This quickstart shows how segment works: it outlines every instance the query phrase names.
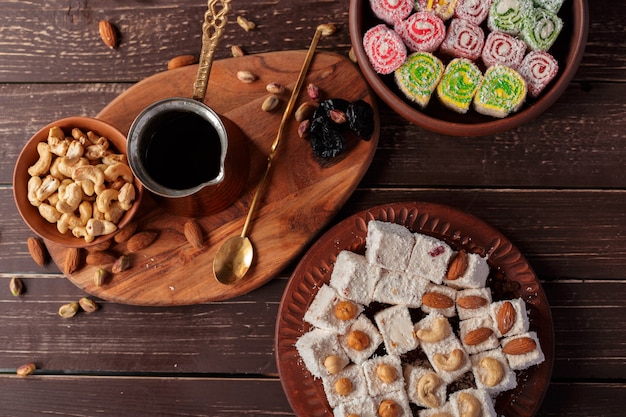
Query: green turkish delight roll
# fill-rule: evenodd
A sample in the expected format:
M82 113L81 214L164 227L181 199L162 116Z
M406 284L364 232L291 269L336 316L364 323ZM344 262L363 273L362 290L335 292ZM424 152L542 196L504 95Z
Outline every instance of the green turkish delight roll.
M548 51L559 35L563 26L563 21L554 13L545 9L540 8L536 8L525 18L523 26L521 36L531 50L538 51Z
M493 0L490 9L487 21L488 27L491 31L499 31L513 35L521 33L525 19L530 15L533 9L532 0Z
M415 102L423 108L427 106L431 96L442 76L444 70L444 66L440 59L428 52L418 52L410 55L405 63L395 71L395 81L399 88L405 95L409 99Z
M503 65L498 64L488 68L484 75L483 79L474 98L474 107L476 111L482 114L500 118L508 116L509 114L518 110L524 102L527 94L527 86L522 76L516 71Z

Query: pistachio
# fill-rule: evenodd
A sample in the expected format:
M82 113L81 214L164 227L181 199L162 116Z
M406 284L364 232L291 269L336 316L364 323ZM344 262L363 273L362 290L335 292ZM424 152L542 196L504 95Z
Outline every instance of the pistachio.
M242 48L238 45L234 45L232 46L231 47L231 53L233 57L241 57L245 55L245 53Z
M329 115L332 121L337 124L342 124L346 122L347 118L345 112L342 111L337 109L334 109L330 110Z
M241 27L247 32L255 28L256 24L252 21L249 20L242 16L237 16L237 22L239 25Z
M280 102L279 98L276 95L272 94L265 99L262 104L261 107L263 111L270 112L277 108L277 107Z
M320 90L318 86L310 82L307 86L307 93L310 99L316 101L320 99L321 93L320 95Z
M29 363L20 366L17 368L16 373L18 376L25 377L32 374L36 369L36 365L33 363Z
M130 257L127 255L121 255L115 262L113 265L112 270L113 273L119 273L124 271L130 268Z
M279 94L283 92L284 92L285 88L281 83L276 82L272 82L266 85L266 90L270 93L275 94Z
M353 63L357 63L358 61L356 55L356 54L353 47L351 47L348 53L348 57Z
M298 128L298 136L301 138L305 139L309 137L310 133L310 123L311 123L310 119L306 119L306 120L301 121Z
M325 23L327 24L322 24L318 25L317 30L320 30L322 36L329 36L333 34L337 31L337 27L334 24L330 23Z
M10 281L10 290L12 295L17 297L18 296L22 293L24 288L23 285L22 281L18 278L17 277L13 277Z
M98 287L102 286L106 280L108 275L107 271L103 268L100 268L94 272L94 284L97 288Z
M73 317L78 311L79 307L79 303L77 302L70 302L72 303L65 304L60 307L58 311L59 316L60 316L65 319Z
M310 118L315 110L316 106L311 103L307 102L304 102L297 108L294 114L295 119L299 122L303 122L302 121Z
M237 78L242 82L246 83L250 83L254 82L257 78L257 76L251 72L246 70L241 70L237 72Z
M79 304L83 311L87 313L91 313L97 310L98 308L98 304L94 301L91 299L87 297L83 297L79 299Z

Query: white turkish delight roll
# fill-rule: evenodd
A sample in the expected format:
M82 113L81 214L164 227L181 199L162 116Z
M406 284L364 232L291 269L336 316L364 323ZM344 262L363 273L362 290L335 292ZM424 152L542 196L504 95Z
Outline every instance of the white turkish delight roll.
M377 409L378 416L392 415L396 417L412 417L412 413L406 391L402 390L382 394L381 396L374 397L374 402Z
M414 333L414 326L412 322L408 308L402 305L396 305L380 311L375 314L374 319L382 336L387 353L390 354L400 355L415 349L419 345Z
M382 337L375 325L363 314L354 321L345 334L339 336L340 344L353 362L359 365L372 356L382 342Z
M455 288L482 288L486 286L486 283L490 270L487 259L475 253L458 252L457 256L466 256L467 258L465 272L458 277L452 277L448 276L442 283Z
M339 295L353 301L367 306L372 300L372 296L375 287L381 276L382 268L370 264L365 257L365 256L345 250L338 254L331 276L329 285L335 289Z
M375 288L372 298L373 301L394 305L398 304L405 305L410 308L419 308L421 305L422 296L429 281L405 272L383 270L382 275Z
M405 376L407 387L407 394L410 401L420 407L435 408L442 407L446 401L446 393L447 385L439 375L431 368L408 365L405 371Z
M492 303L492 297L491 290L488 286L484 288L476 289L467 289L459 291L458 290L456 302L457 312L460 320L464 320L475 317L482 316L489 313L490 304Z
M465 416L469 415L477 417L496 417L497 415L494 408L494 401L486 391L479 389L464 389L456 392L450 395L450 402L452 405L456 416Z
M483 352L470 356L474 378L477 388L483 389L493 397L501 392L513 389L517 386L517 381L515 372L511 369L506 358L499 347L495 349Z
M314 377L321 378L337 372L349 364L350 360L343 348L340 346L337 334L327 330L318 328L314 328L300 337L296 342L295 346L306 367Z
M444 416L453 417L455 416L451 402L446 402L443 406L435 409L423 409L418 412L418 417L442 417Z
M452 317L456 315L455 303L457 296L457 290L444 285L438 285L431 283L427 286L422 299L421 310L427 313L437 312L447 317Z
M441 284L445 276L453 250L443 241L427 235L415 233L415 244L412 250L408 266L408 271L431 281L436 284Z
M445 343L434 343L421 345L428 358L431 365L442 379L448 384L458 379L466 373L471 370L471 363L468 356L461 343L456 337L445 339Z
M541 363L545 361L545 357L540 345L536 332L533 331L505 338L501 340L502 350L506 357L511 368L515 370L522 370Z
M365 256L370 263L392 270L406 271L408 264L414 244L414 236L406 227L394 223L375 220L371 220L368 224L368 229L366 239L366 251Z
M400 357L395 355L383 355L367 360L362 365L367 384L369 394L373 397L389 392L403 390L405 385Z
M494 329L498 337L506 337L528 332L529 328L529 321L525 302L520 298L510 300L505 300L492 303L489 308L489 312L492 319L495 324Z
M482 316L460 321L459 326L459 335L465 349L468 353L473 354L483 351L493 349L499 346L499 341L495 334L494 324L491 318L488 314Z
M339 373L326 377L322 379L324 389L329 405L334 408L343 403L349 403L357 401L362 401L368 397L366 380L361 367L357 365L351 364Z
M353 302L339 296L335 290L325 284L320 287L311 304L303 317L305 321L317 327L333 331L337 333L344 333L349 326L364 309L362 305Z
M374 403L373 398L367 397L362 399L348 402L340 403L333 411L333 417L348 417L352 416L357 415L361 417L379 417Z

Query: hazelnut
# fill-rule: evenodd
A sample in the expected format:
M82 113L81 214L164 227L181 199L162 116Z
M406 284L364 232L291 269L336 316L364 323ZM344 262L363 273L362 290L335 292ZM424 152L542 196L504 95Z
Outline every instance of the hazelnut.
M398 405L395 401L391 400L385 400L380 403L378 410L378 414L382 417L398 417L400 414L400 409Z
M340 356L336 355L329 355L324 361L324 366L330 374L335 374L339 372L344 368L346 364L344 360Z
M347 341L347 345L354 350L361 351L367 348L370 344L370 340L368 335L362 331L358 330L353 330L348 336Z
M378 365L376 369L376 374L378 378L382 381L386 383L390 383L394 382L397 378L397 374L396 369L392 366L384 363Z
M356 317L358 311L357 306L353 303L349 301L340 301L335 308L335 315L338 319L346 321L346 320L350 320Z
M345 396L351 393L353 389L353 388L352 384L349 378L344 377L337 380L334 385L335 391L340 395Z

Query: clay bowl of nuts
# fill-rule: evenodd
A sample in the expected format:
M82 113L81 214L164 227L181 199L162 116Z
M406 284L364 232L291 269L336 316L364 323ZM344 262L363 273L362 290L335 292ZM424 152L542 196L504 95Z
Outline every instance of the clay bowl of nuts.
M451 136L483 136L497 134L525 124L539 116L560 98L575 75L585 48L589 21L587 0L522 0L456 1L442 0L437 2L401 0L392 3L384 0L363 1L350 0L349 21L351 41L359 66L368 84L387 105L407 121L431 131ZM507 16L516 17L509 21Z
M143 187L132 174L125 154L126 136L112 125L94 118L76 116L55 121L42 128L29 139L19 155L14 169L13 182L14 198L19 212L25 222L36 234L49 241L67 247L85 247L95 245L113 237L117 231L130 222L137 212L143 192Z

